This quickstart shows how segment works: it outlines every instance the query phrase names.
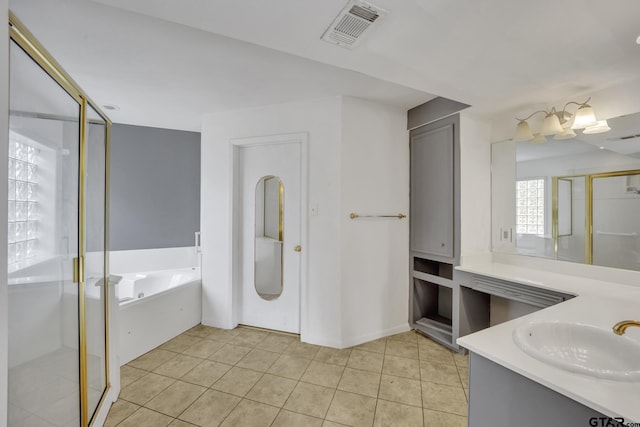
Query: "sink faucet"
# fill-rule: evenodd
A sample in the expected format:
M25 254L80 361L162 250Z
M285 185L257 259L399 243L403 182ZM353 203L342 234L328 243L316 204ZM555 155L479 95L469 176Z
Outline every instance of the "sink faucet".
M614 333L618 335L623 335L628 327L633 326L640 327L640 321L635 320L623 320L625 321L621 321L614 325L613 330Z

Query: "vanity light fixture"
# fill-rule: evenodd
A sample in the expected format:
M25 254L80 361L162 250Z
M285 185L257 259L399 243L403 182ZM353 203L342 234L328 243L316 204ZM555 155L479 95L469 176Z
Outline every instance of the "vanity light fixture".
M594 134L603 133L608 131L611 129L608 125L607 120L599 120L595 125L585 128L583 131L584 134Z
M591 134L605 132L611 129L607 125L606 120L600 121L597 120L592 106L588 104L590 98L581 103L572 101L566 103L560 112L554 106L549 110L539 110L531 114L527 117L523 119L517 118L518 122L516 133L513 139L516 142L527 141L533 143L542 143L546 142L546 136L552 136L556 140L564 140L572 138L576 136L575 129L584 129L584 134ZM544 113L545 117L539 133L534 134L531 129L527 120L539 113ZM567 107L573 104L579 106L574 114L567 111Z

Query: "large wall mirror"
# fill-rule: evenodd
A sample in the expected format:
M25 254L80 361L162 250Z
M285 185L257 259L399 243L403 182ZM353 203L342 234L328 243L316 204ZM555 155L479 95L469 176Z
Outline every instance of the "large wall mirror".
M640 160L640 112L608 120L612 131L592 135L580 134L575 138L567 140L549 140L542 144L508 141L492 144L492 247L495 252L503 252L627 269L640 270Z
M255 192L255 234L254 283L257 294L265 300L272 300L277 298L281 295L283 288L283 258L282 260L284 225L283 219L284 205L284 187L280 179L274 176L265 176L258 181Z

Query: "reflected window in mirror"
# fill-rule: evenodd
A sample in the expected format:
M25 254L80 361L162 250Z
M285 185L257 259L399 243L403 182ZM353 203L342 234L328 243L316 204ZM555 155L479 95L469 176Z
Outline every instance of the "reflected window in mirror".
M545 235L545 188L546 186L544 178L535 178L533 179L516 179L516 186L517 224L517 234Z

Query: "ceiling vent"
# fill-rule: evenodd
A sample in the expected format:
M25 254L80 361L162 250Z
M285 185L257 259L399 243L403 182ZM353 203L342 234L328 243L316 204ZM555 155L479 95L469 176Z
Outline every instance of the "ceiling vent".
M381 17L387 13L385 10L366 2L358 0L351 0L324 33L321 39L327 42L346 48L352 49L358 44L364 33L370 30L374 23L379 22Z

